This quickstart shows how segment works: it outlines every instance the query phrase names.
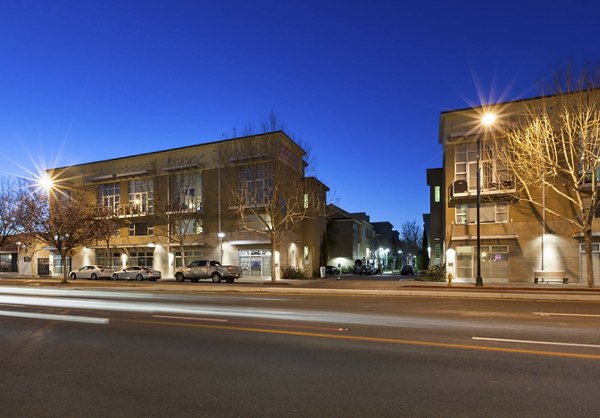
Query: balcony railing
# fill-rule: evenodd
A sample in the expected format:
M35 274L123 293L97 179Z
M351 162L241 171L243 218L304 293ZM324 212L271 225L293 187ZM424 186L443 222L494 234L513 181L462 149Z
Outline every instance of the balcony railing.
M180 213L195 213L204 211L203 204L203 200L198 198L190 198L183 201L175 201L167 202L165 210L167 214Z
M481 195L491 196L492 195L503 195L513 193L516 191L515 182L513 178L506 178L508 179L489 181L482 181L481 186ZM448 195L450 199L475 197L477 194L477 189L474 187L469 187L467 180L455 180L449 184Z
M121 205L118 210L118 217L138 217L152 215L154 214L154 210L153 206L145 207L138 205Z

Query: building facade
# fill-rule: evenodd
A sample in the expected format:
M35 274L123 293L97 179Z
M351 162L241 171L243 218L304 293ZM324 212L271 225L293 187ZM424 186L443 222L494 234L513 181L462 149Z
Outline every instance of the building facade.
M541 272L551 272L573 283L586 283L586 270L582 239L574 230L572 225L560 217L551 214L549 209L566 217L575 215L558 195L550 191L536 190L544 204L542 208L519 198L517 181L510 169L499 159L492 140L504 140L500 127L492 126L484 131L480 125L485 108L471 108L442 112L440 120L439 141L443 145L444 155L443 179L445 192L444 243L447 273L451 273L457 282L475 282L477 271L477 223L480 228L480 269L483 282L504 283L512 282L533 283ZM508 122L515 122L524 112L524 101L496 104ZM600 265L599 243L594 243L594 268L597 278ZM435 186L439 178L438 173L428 171L428 183ZM478 166L480 195L479 214L479 223L477 217ZM600 224L596 219L592 230L600 232ZM530 103L545 98L535 98L526 102ZM440 189L440 200L444 201ZM435 218L432 213L432 225Z
M360 259L360 265L367 264L374 264L375 260L374 244L375 232L373 227L370 222L370 218L365 212L354 213L350 213L342 209L335 205L328 205L329 218L328 223L327 252L328 256L327 265L331 265L348 270L352 270Z
M444 181L444 168L427 169L427 185L429 186L430 198L430 212L426 218L424 214L425 229L428 242L429 262L429 266L445 266L445 193L446 187Z
M149 266L161 271L164 277L172 277L174 269L198 258L219 260L224 264L241 265L245 277L271 278L274 270L277 280L285 267L303 268L310 277L319 270L322 242L326 226L325 211L327 187L314 178L305 177L305 151L282 131L269 133L52 169L48 173L58 188L81 187L95 190L96 202L89 202L108 210L119 227L115 237L76 250L65 268L74 269L87 264L99 264L115 269L135 265ZM50 247L38 252L31 262L39 263L38 259L48 260L50 275L61 275L63 266L57 266L61 259ZM31 266L22 260L22 271L31 271Z

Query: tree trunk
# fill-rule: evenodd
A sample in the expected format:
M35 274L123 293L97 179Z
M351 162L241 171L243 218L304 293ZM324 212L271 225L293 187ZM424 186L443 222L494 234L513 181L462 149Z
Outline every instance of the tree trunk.
M281 259L281 254L276 264L276 252L279 245L278 246L278 241L277 234L272 232L271 237L271 258L272 256L271 265L271 281L276 281L276 273L278 268L280 268L279 263L280 265Z
M586 262L587 278L588 288L595 288L594 279L593 263L592 242L592 228L587 228L584 232L584 243Z
M61 252L61 257L63 273L63 278L61 282L63 284L69 283L68 282L68 273L66 263L67 255Z

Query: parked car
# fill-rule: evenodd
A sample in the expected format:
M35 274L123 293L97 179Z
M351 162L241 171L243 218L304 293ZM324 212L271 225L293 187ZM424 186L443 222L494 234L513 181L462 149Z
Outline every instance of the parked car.
M326 266L326 274L329 275L339 275L340 273L340 269L334 266Z
M109 269L102 266L94 265L88 265L80 268L76 270L71 271L68 276L71 280L82 279L87 279L96 280L100 278L110 278L112 274L112 270Z
M144 280L148 280L155 281L161 278L161 272L147 267L139 266L131 266L114 272L112 275L112 280L130 280L135 279L140 281Z
M240 266L226 265L221 265L220 262L212 260L195 260L186 267L177 268L175 271L175 278L177 282L183 282L186 278L193 282L197 282L201 279L211 279L214 283L218 283L223 279L228 283L233 283L237 279L242 277L242 270Z
M412 266L407 264L407 265L402 266L401 273L399 274L404 275L413 275L415 274L414 270Z
M369 275L376 274L377 272L377 270L375 266L371 265L361 265L357 270L357 274L364 275Z

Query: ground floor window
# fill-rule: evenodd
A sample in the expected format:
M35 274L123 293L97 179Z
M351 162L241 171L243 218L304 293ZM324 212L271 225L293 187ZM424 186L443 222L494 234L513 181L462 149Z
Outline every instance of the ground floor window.
M592 261L594 279L600 277L600 244L594 243L592 245ZM585 244L580 244L580 269L581 275L583 280L587 280L587 266L585 250Z
M272 259L271 252L267 250L243 250L239 252L240 265L242 269L244 277L271 277L271 267Z
M8 254L0 254L0 271L3 272L16 272L17 270L17 253L10 253Z
M508 277L508 263L509 249L508 245L480 245L481 255L481 260L480 264L481 270L481 275L483 279L503 279ZM456 253L457 277L463 279L474 279L476 275L477 264L476 266L477 246L457 246Z
M108 253L108 257L106 252L101 250L97 250L96 261L97 259L97 264L108 268L114 270L119 270L122 266L121 255L122 254L118 252Z
M60 255L53 255L53 267L52 269L53 275L62 275L63 273L63 265L62 260ZM71 258L67 256L66 261L66 266L67 272L71 270Z
M185 249L183 256L181 251L175 251L175 268L182 267L185 265L189 265L192 261L203 258L204 254L203 249L197 249L191 250ZM184 262L184 257L185 259L185 263Z
M138 251L136 252L130 252L128 266L143 266L153 268L153 251Z

